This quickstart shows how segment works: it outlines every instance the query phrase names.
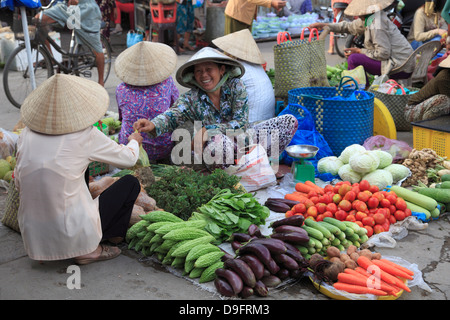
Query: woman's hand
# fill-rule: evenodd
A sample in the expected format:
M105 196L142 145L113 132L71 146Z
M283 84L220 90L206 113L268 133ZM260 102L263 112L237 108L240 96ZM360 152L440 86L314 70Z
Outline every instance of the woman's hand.
M154 130L155 129L155 125L147 119L138 119L133 125L133 129L138 131L139 132L150 132Z
M272 7L278 11L282 9L282 8L286 6L286 2L288 1L272 0L271 3L271 7Z
M360 53L362 49L353 47L351 48L346 48L344 49L344 53L347 59L351 54L357 53Z
M315 22L317 23L313 23L309 25L309 28L315 28L319 31L323 29L324 27L328 25L328 23Z
M132 133L128 138L128 141L135 140L140 144L138 145L141 145L143 140L143 138L140 133L136 132Z

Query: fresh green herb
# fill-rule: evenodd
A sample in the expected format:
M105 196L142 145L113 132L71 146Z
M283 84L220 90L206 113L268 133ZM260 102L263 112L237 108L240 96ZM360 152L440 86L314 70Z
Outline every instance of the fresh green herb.
M227 174L223 169L217 169L210 174L205 175L189 168L167 165L150 165L156 178L156 182L145 188L148 195L154 199L159 207L178 216L184 220L187 220L195 210L212 199L217 194L224 189L229 189L231 192L236 194L245 192L241 189L235 188L240 180L239 177Z

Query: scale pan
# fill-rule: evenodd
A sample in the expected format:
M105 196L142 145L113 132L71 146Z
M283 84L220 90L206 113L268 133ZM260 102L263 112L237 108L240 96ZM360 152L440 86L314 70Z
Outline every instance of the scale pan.
M288 155L293 158L302 159L308 159L314 157L317 153L319 149L318 147L310 145L291 145L293 146L289 146L285 149Z

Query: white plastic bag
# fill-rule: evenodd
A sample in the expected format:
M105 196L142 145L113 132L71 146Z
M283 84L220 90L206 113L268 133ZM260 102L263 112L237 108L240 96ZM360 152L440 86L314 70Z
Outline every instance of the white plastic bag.
M5 159L9 156L13 156L15 153L16 144L18 137L18 135L12 132L0 128L0 159Z
M251 151L240 158L236 165L232 165L225 169L226 172L231 175L235 175L241 177L240 182L248 192L254 191L274 185L277 183L275 174L270 164L266 151L259 143L255 145L251 146Z

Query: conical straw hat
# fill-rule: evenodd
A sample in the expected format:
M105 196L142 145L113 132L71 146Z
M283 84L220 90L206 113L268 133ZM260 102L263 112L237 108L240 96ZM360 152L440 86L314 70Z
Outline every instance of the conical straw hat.
M185 63L179 67L176 74L176 78L179 84L189 88L197 88L191 81L193 78L193 65L204 62L213 62L226 65L239 69L238 75L232 75L239 78L245 73L245 68L241 63L234 59L228 56L213 48L209 47L204 47L196 53Z
M445 68L450 68L450 56L447 57L447 58L440 62L439 66Z
M345 14L351 16L358 16L369 15L382 10L386 8L393 3L394 0L353 0L344 11Z
M177 63L177 56L174 50L168 45L161 43L145 41L142 41L128 48L119 55L115 62L115 72L118 78L128 84L138 86L147 86L159 83L168 78L175 70Z
M260 50L249 29L244 29L239 31L238 31L212 40L212 43L225 52L237 58L251 63L258 64L263 64L266 62L261 53Z
M57 74L44 81L41 85L31 92L24 102L21 107L21 116L24 124L32 130L46 134L55 135L71 133L82 130L94 124L104 115L108 108L109 104L109 96L104 87L93 81L71 75Z

